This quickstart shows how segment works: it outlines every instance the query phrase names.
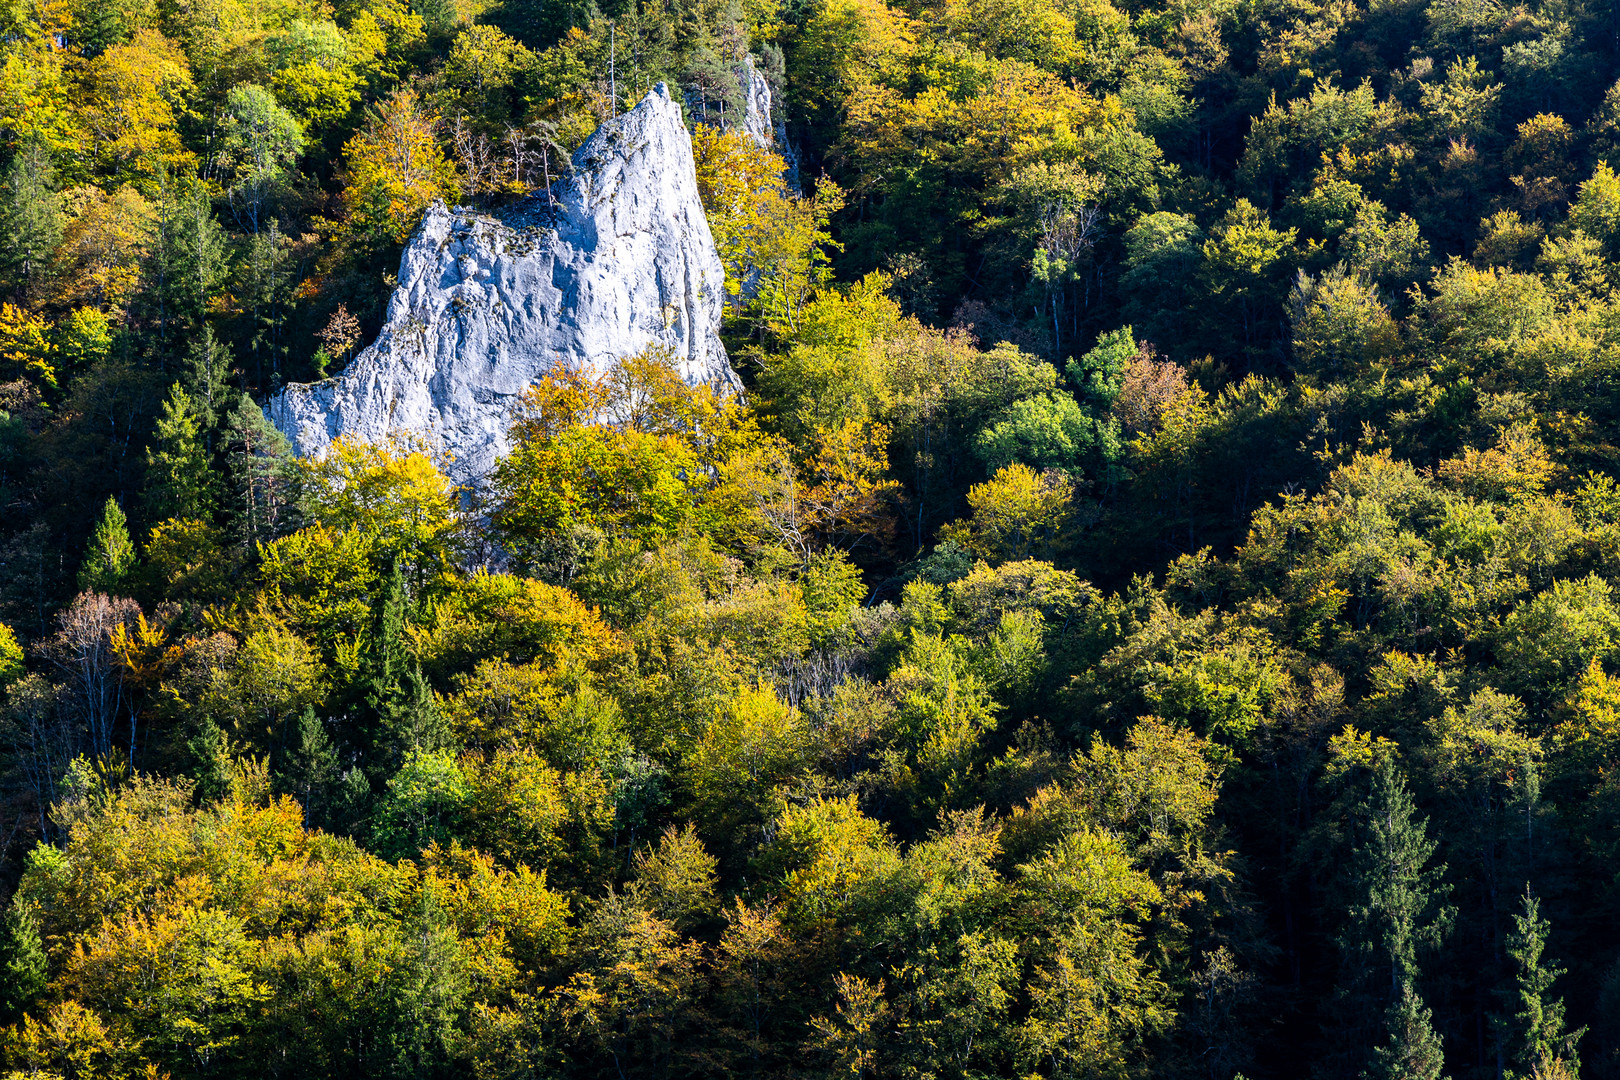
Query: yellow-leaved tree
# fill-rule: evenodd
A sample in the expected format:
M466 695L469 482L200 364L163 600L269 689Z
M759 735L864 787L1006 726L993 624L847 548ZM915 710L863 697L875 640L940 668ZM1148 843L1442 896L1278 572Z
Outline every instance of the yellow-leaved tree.
M8 303L0 306L0 377L9 380L20 376L54 389L56 385L55 367L52 361L53 347L49 339L50 324L25 310Z
M752 416L736 398L723 396L707 385L689 386L682 379L674 356L666 347L655 346L620 361L604 373L557 371L526 392L512 430L516 449L497 465L493 478L496 526L528 557L536 557L559 537L583 526L613 536L656 542L699 527L700 507L719 467L758 436Z
M50 959L48 980L31 1012L0 1035L0 1054L24 1076L126 1077L258 1070L271 1061L301 1075L364 1074L369 1039L416 1046L418 1055L442 1055L453 1017L464 1009L499 1008L525 980L523 974L553 961L568 941L567 902L526 866L504 867L457 844L429 847L412 862L389 864L344 838L304 828L304 810L288 796L273 797L263 762L235 762L224 797L196 807L192 784L136 777L114 793L81 768L79 788L56 810L70 823L63 847L39 847L15 894ZM384 1018L370 1005L379 1000L413 1003Z
M438 140L439 116L408 89L399 89L369 110L366 126L345 145L349 179L344 194L348 234L374 241L403 241L417 225L427 207L436 199L454 198L458 191L457 177Z
M85 92L79 112L89 134L96 166L101 172L136 183L149 194L155 193L161 174L184 175L194 168L195 156L184 147L176 125L193 86L190 66L181 48L156 30L141 30L127 43L111 47L87 65L84 78Z
M456 489L426 452L406 445L371 443L342 436L318 459L301 460L298 466L306 513L324 526L337 531L357 529L372 537L385 560L399 559L419 585L426 575L446 568L459 524Z
M29 48L18 42L8 42L7 54L0 61L0 143L13 152L31 142L47 150L56 158L72 160L82 153L86 136L81 119L74 110L70 82L66 68L67 52L36 40ZM83 174L76 169L69 174L76 179Z
M828 178L821 178L810 197L793 192L785 179L786 164L780 156L757 145L744 133L700 125L694 130L693 145L700 195L725 271L729 313L750 316L756 331L770 324L796 328L802 308L830 277L827 249L834 245L827 227L831 216L843 206L843 191Z
M54 299L59 303L93 307L105 313L113 322L121 321L127 305L140 286L142 262L151 249L159 218L155 208L134 186L126 185L109 193L88 185L67 190L63 198L67 221L62 243L55 253L54 277L62 283L60 293Z
M940 535L962 545L976 556L997 562L1048 555L1062 545L1064 531L1072 517L1073 480L1053 469L1040 473L1017 461L999 470L991 479L970 489L966 498L973 511L971 518L947 526Z

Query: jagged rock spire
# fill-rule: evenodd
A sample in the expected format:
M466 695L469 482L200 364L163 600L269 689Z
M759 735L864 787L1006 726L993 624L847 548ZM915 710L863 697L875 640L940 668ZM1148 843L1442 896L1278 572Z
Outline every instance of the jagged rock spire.
M718 335L724 296L724 275L698 195L691 144L678 104L660 83L632 110L606 123L573 156L573 174L551 204L542 192L497 218L435 203L403 253L398 280L381 333L339 376L319 383L289 385L271 400L266 412L302 455L320 454L340 434L373 441L399 434L419 439L451 459L450 474L458 482L477 483L508 448L508 411L519 394L553 369L596 369L659 342L675 351L687 381L735 388L738 384Z

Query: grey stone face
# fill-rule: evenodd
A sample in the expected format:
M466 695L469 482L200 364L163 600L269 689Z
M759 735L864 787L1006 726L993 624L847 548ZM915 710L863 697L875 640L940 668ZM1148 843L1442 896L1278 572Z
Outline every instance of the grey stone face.
M774 149L775 134L772 122L773 108L772 96L769 84L762 73L758 71L751 56L745 56L738 68L738 77L745 99L746 110L742 129L755 144L766 149Z
M788 138L784 118L773 111L775 104L769 81L759 70L751 56L745 56L737 71L739 82L745 98L746 108L742 129L756 145L781 155L787 167L785 179L791 189L797 191L800 187L798 155Z
M574 175L550 201L542 192L497 218L435 203L405 250L382 333L339 376L319 383L288 385L265 410L301 456L319 455L341 434L371 441L404 436L446 457L452 480L469 485L483 481L508 447L509 410L521 393L553 370L599 369L656 343L672 349L688 382L734 391L740 386L718 336L724 296L724 274L698 195L691 143L678 106L661 83L631 111L607 123L574 155Z

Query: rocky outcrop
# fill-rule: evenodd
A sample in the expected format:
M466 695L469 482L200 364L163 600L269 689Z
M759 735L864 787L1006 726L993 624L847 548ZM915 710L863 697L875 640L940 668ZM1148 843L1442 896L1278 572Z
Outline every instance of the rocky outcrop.
M752 56L745 56L737 71L745 106L743 132L761 148L772 149L775 142L775 132L773 126L773 101L769 82L757 68Z
M792 189L799 190L799 166L797 153L787 138L785 120L778 114L769 81L758 69L752 56L745 56L737 71L745 105L743 132L761 148L772 150L782 157L787 167L785 178Z
M318 455L341 434L373 442L400 435L423 443L446 458L454 481L477 484L508 449L509 411L520 394L553 370L597 369L658 343L674 351L686 380L732 390L739 386L718 335L724 296L722 269L699 198L690 140L678 105L661 83L631 111L604 124L573 157L574 174L552 198L541 192L497 217L435 203L403 253L396 289L380 336L335 379L287 387L271 400L266 412L301 455Z

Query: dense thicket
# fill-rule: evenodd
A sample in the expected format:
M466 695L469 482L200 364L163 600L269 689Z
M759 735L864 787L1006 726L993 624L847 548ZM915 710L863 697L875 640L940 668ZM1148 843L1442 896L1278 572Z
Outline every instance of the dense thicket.
M0 1065L12 1077L273 1076L1537 1077L1620 1076L1620 395L1620 6L1589 0L905 0L506 0L9 0L0 4ZM478 491L455 491L419 446L341 443L321 462L295 462L256 404L281 384L339 371L378 326L402 242L435 197L494 207L565 177L570 149L660 79L681 93L729 293L726 334L747 398L686 388L658 350L535 386L515 416L517 448ZM786 104L781 157L741 137L737 65L750 54Z

